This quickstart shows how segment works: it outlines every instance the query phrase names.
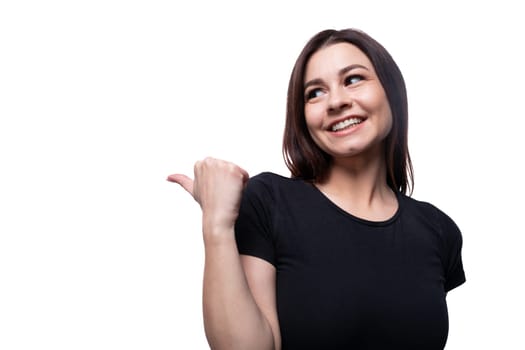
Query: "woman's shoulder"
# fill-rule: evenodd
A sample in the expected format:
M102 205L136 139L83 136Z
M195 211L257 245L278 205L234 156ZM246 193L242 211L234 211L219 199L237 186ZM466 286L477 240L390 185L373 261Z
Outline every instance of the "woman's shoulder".
M296 184L301 181L290 177L288 177L269 171L265 171L257 174L251 177L248 182L248 185L265 186L269 188L274 188L287 187Z
M440 231L449 232L459 232L459 229L454 221L447 213L437 206L429 202L413 198L402 194L400 197L403 201L404 210L413 217L422 219L437 226Z
M447 214L435 205L430 202L418 199L412 197L407 195L401 194L400 197L404 202L404 204L409 210L413 210L421 212L425 214L434 216L436 215L440 216L444 215L446 216Z
M285 176L269 171L264 171L253 176L249 179L245 190L249 193L261 194L274 197L278 197L284 195L286 196L292 193L300 192L304 191L306 183L302 180Z

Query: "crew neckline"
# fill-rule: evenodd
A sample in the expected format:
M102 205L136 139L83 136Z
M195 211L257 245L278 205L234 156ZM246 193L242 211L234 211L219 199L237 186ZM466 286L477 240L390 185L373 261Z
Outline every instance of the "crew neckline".
M312 183L304 182L316 192L321 199L331 207L340 213L344 216L353 220L360 223L370 226L387 226L395 222L400 215L402 208L402 200L400 192L394 192L398 205L396 210L393 215L389 218L385 220L377 221L365 219L357 216L345 210L338 205L334 202L322 191L316 186Z

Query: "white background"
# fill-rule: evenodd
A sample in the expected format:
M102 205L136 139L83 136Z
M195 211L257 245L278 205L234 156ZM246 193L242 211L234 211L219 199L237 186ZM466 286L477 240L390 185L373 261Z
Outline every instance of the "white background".
M453 217L463 232L467 283L449 294L450 331L447 349L523 349L524 283L523 174L524 62L522 11L511 1L472 2L332 1L263 2L201 1L2 1L0 12L0 349L207 349L200 312L203 252L198 205L180 188L164 179L173 172L192 173L193 162L208 155L233 161L254 174L266 170L288 175L280 154L288 76L300 49L313 34L325 28L361 28L373 36L390 51L404 73L410 97L410 145L416 173L415 198L432 202Z

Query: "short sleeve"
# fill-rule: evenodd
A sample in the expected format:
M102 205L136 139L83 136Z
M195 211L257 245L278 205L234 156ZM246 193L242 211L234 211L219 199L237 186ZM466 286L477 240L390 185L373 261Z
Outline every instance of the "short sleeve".
M445 243L444 259L445 279L444 287L446 292L447 292L461 285L466 281L462 259L462 252L463 238L460 230L453 220L445 214L442 213L442 223L441 228Z
M235 234L238 250L240 254L255 256L263 259L274 265L276 264L275 251L275 245L273 241L272 228L273 207L275 202L272 193L270 183L261 174L249 180L243 194L237 220L235 226Z

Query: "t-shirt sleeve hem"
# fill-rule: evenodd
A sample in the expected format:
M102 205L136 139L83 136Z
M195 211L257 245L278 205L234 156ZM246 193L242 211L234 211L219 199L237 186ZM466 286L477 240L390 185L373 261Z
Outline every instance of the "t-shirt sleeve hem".
M242 255L250 256L254 257L259 258L266 261L272 265L272 266L276 267L275 259L273 257L267 256L267 255L255 252L239 251L239 254Z
M448 292L458 287L466 282L466 279L464 275L459 278L453 281L451 281L445 285L445 291Z

